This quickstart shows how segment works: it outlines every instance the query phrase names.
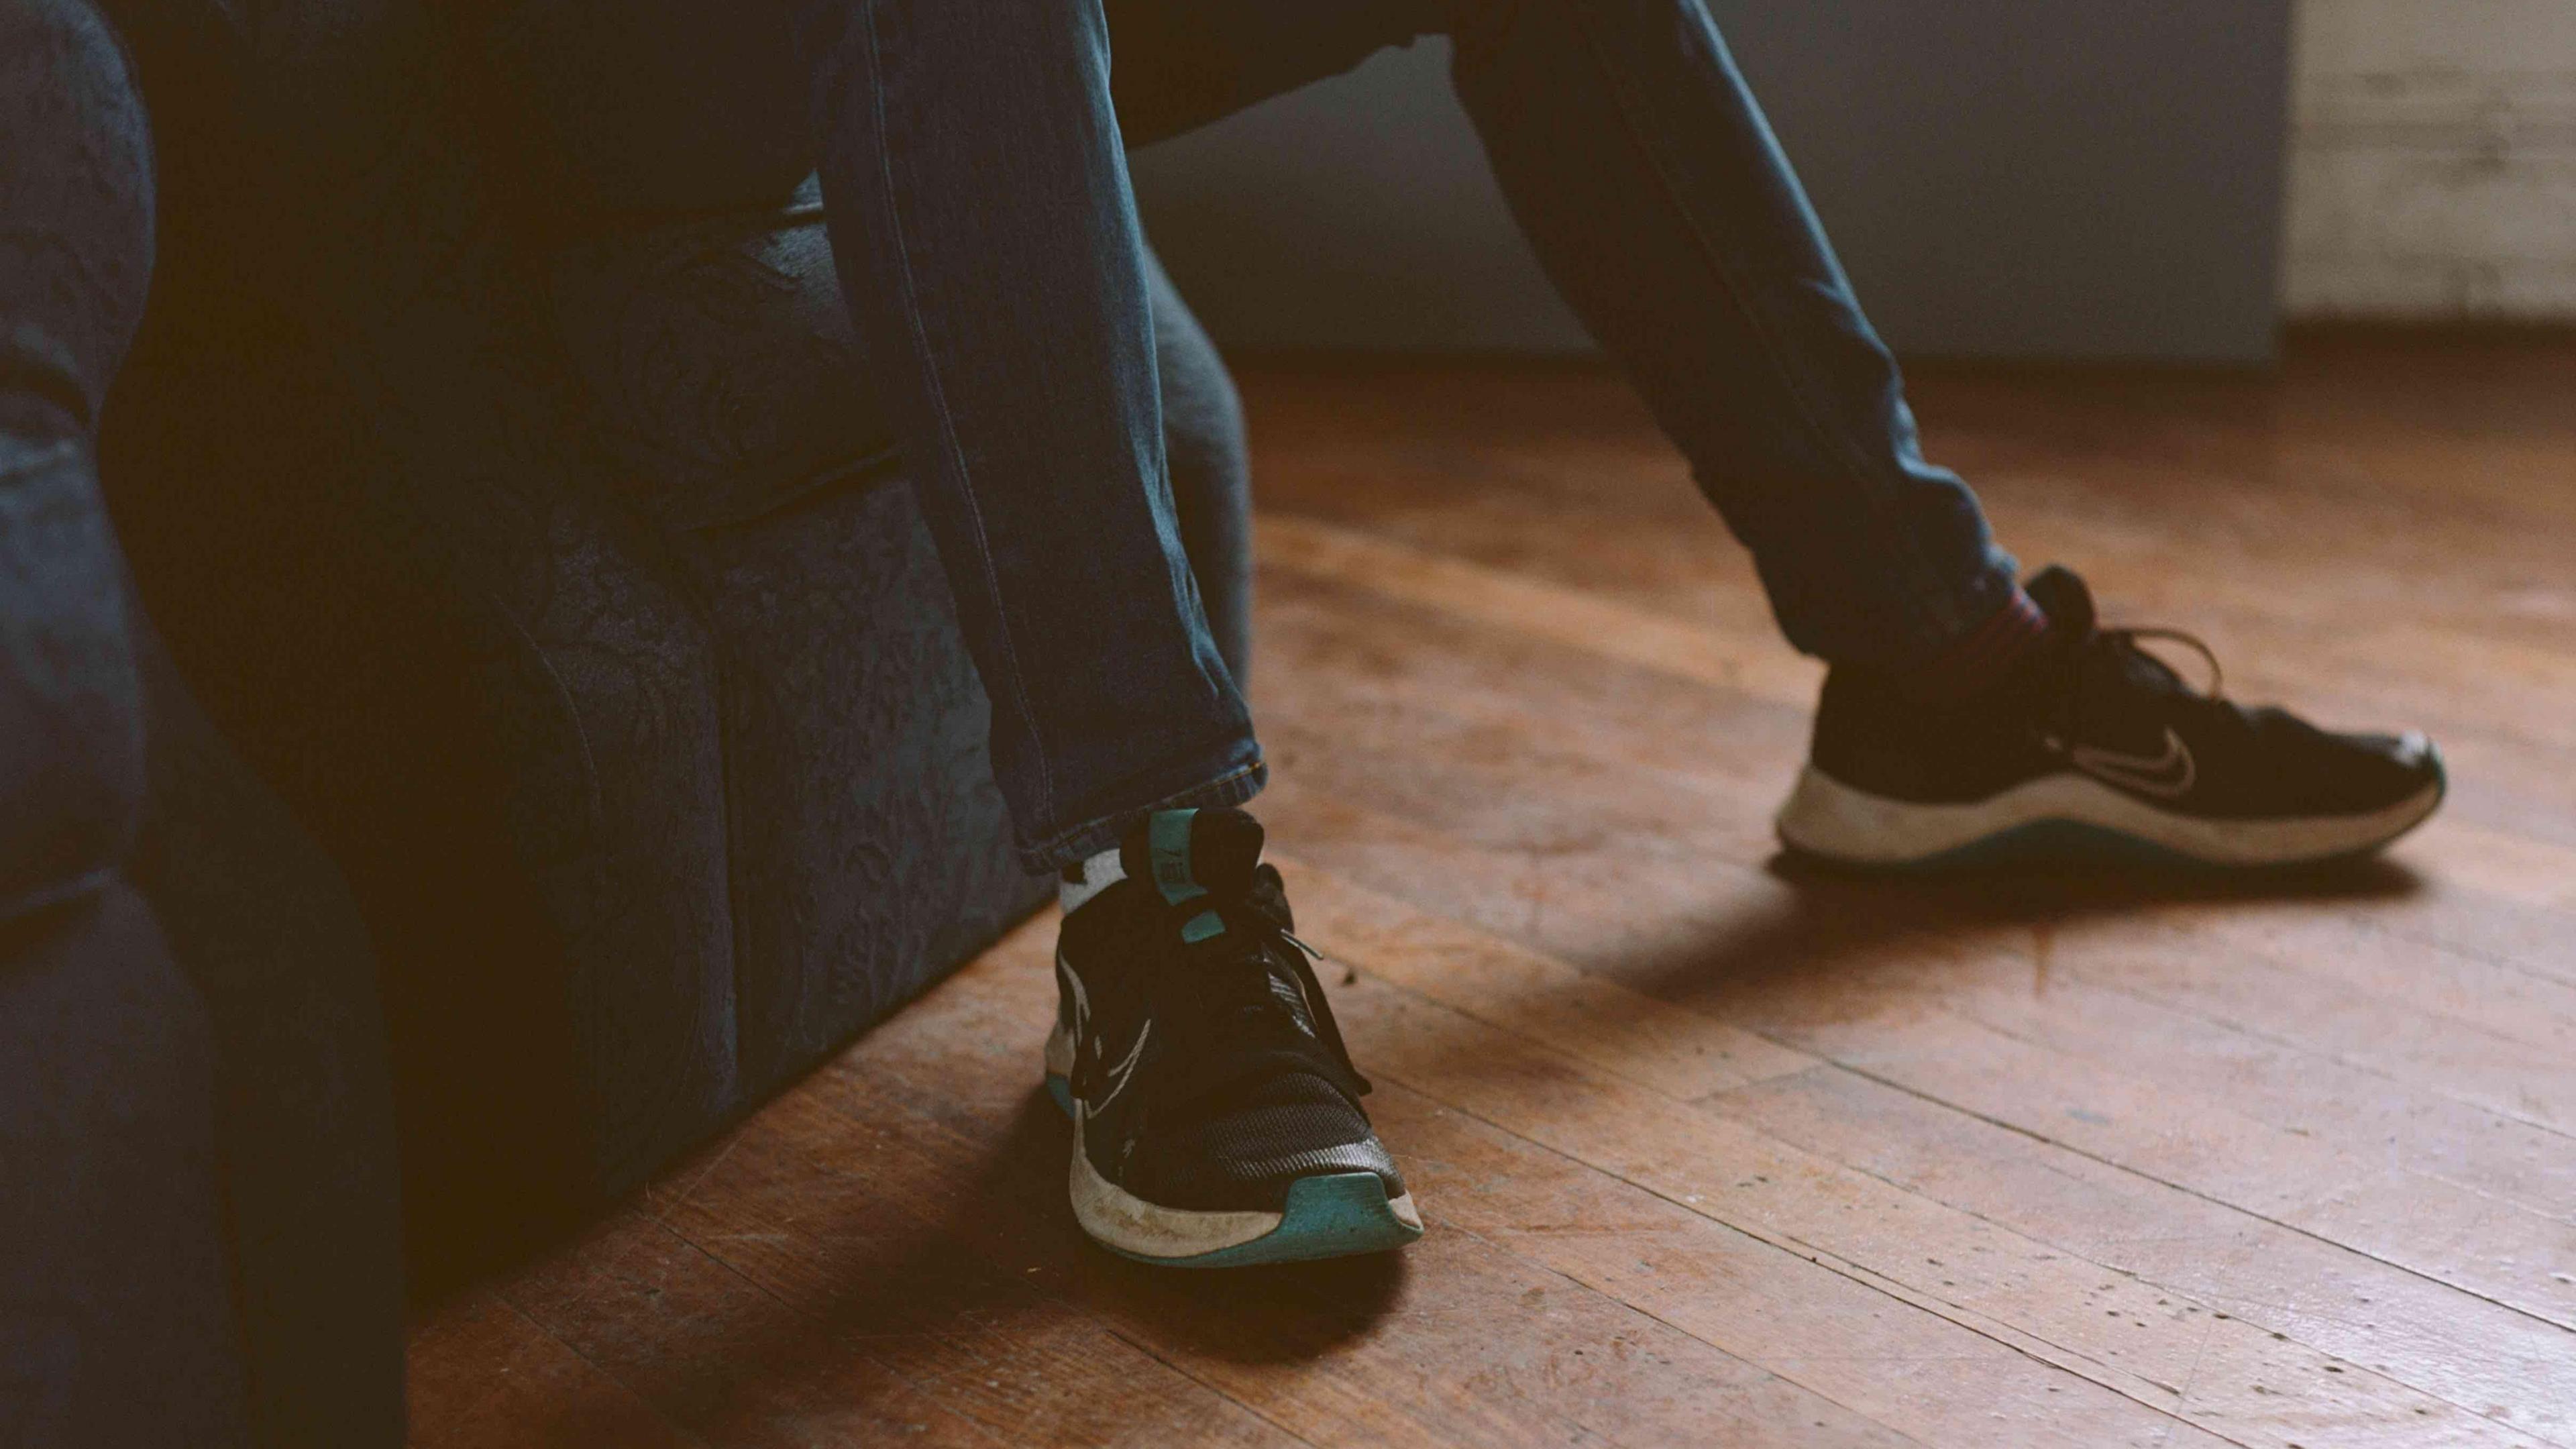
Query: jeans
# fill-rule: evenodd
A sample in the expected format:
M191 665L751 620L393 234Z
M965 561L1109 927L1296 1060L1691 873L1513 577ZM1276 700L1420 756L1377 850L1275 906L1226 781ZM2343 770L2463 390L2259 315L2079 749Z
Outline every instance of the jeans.
M1796 647L1841 665L1896 670L1925 665L2012 601L2015 574L1965 485L1923 459L1896 365L1867 322L1787 162L1700 0L1043 0L794 0L777 50L810 79L808 115L845 294L910 466L992 706L992 760L1030 868L1049 869L1108 846L1150 809L1240 802L1261 787L1265 769L1245 705L1210 636L1173 520L1137 223L1123 149L1222 115L1426 34L1451 37L1454 82L1514 212L1555 283L1632 380L1758 568L1780 626Z

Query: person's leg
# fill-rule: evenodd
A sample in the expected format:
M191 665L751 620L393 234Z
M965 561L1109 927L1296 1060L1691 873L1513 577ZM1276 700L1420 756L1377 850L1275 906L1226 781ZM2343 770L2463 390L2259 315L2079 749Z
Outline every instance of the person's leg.
M993 760L1031 866L1065 868L1058 1023L1044 1054L1049 1083L1075 1123L1068 1189L1080 1225L1110 1249L1145 1260L1201 1267L1331 1256L1399 1247L1423 1231L1398 1171L1358 1104L1367 1087L1349 1062L1252 817L1230 807L1262 784L1262 761L1193 582L1168 481L1143 258L1110 91L1108 39L1098 0L798 0L798 44L813 73L813 118L836 260L874 379L893 416L993 707Z
M2336 735L2194 693L2123 631L2096 629L2090 594L2062 569L2040 575L2025 593L1964 483L1923 459L1896 365L1866 321L1808 203L1701 0L1240 0L1212 6L1114 0L1122 47L1146 62L1120 102L1145 125L1185 125L1353 63L1377 46L1444 29L1455 40L1454 78L1515 213L1555 282L1630 376L1756 563L1785 634L1835 666L1819 708L1814 755L1779 823L1784 840L1810 852L1863 863L1920 860L2042 820L2080 820L2220 864L2275 863L2352 852L2387 842L2430 813L2444 792L2439 757L2420 735Z
M1446 0L1454 6L1455 78L1514 209L1551 273L1592 329L1620 359L1728 522L1751 548L1780 622L1793 643L1835 665L1819 705L1812 755L1778 822L1791 847L1856 864L1922 862L2041 823L2076 822L2218 864L2276 864L2375 849L2427 817L2444 795L2440 757L2419 734L2339 735L2194 691L2126 631L2097 629L2090 594L2073 574L2051 569L2022 589L1967 486L1923 459L1896 365L1863 316L1810 207L1701 0Z
M1353 64L1377 48L1444 31L1455 40L1454 78L1512 208L1553 281L1631 378L1731 528L1751 549L1782 628L1794 646L1826 659L1954 682L1973 679L1979 654L2006 659L2018 625L2029 632L2012 560L1995 547L1973 493L1922 457L1896 365L1866 320L1797 181L1700 0L1332 0L1293 6L1272 0L1109 0L1121 61L1117 99L1132 138L1182 129Z
M1976 498L1956 476L1924 461L1896 363L1869 324L1782 150L1700 0L1452 0L1455 84L1482 136L1507 198L1553 281L1627 372L1733 531L1749 546L1784 634L1801 650L1836 663L1918 674L1963 662L1966 642L2019 602L2014 563L1995 546Z
M1247 711L1213 641L1180 539L1168 478L1142 256L1118 123L1110 106L1108 38L1097 0L797 0L797 49L811 70L813 124L836 258L872 379L893 420L992 706L992 759L1030 868L1050 871L1112 847L1154 809L1228 805L1251 797L1265 777Z

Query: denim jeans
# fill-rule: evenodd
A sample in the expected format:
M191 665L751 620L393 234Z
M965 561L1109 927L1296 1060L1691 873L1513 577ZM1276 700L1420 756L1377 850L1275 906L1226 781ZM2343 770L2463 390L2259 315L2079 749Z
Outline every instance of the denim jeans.
M1865 319L1790 167L1700 0L1107 0L814 0L796 0L794 50L811 75L810 115L844 288L913 473L993 708L992 759L1030 867L1047 869L1106 847L1149 809L1238 802L1258 790L1265 771L1246 708L1210 638L1174 525L1126 147L1210 119L1430 33L1451 37L1454 82L1514 212L1556 285L1628 374L1758 568L1781 627L1796 647L1840 664L1891 669L1931 660L2011 600L2015 574L1961 480L1923 460L1896 365Z

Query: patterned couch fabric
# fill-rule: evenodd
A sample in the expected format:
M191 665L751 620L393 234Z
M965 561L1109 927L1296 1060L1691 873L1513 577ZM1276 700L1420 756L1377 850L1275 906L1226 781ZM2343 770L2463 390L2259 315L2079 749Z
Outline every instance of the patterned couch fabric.
M188 130L176 162L231 169L225 186L172 177L192 205L165 250L176 278L137 340L105 445L117 516L143 593L207 711L322 839L355 890L382 961L414 1260L433 1287L552 1231L644 1178L936 978L1046 894L1016 871L983 751L986 706L959 640L935 554L863 385L810 190L710 215L531 214L517 178L490 166L489 108L432 32L395 19L349 28L245 30L229 88L205 86L185 45L137 45L147 77L160 67ZM1212 613L1240 666L1247 564L1241 422L1214 352L1158 277L1176 489ZM313 160L298 109L358 103L312 77L343 51L371 68L373 109ZM292 37L286 65L261 37Z

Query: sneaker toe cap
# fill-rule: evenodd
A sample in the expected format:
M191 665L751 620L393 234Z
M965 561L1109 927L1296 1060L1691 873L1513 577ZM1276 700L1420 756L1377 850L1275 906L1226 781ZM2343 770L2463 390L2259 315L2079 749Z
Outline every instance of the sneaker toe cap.
M2357 809L2377 808L2415 796L2427 787L2446 783L2445 768L2438 748L2424 732L2411 730L2395 734L2342 734L2334 737L2357 757L2342 775L2344 802Z
M2238 761L2234 772L2246 800L2258 808L2252 813L2312 816L2358 814L2382 811L2445 783L2441 753L2423 732L2346 732L2321 730L2278 709L2257 712L2254 750Z

